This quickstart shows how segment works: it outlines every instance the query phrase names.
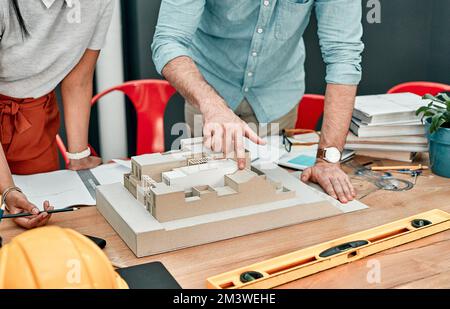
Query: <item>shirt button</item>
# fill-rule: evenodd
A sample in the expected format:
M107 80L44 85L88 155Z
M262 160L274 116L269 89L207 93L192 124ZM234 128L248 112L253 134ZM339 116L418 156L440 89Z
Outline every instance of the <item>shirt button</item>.
M247 76L248 75L250 77L254 76L253 75L253 72L248 72Z
M256 51L254 51L253 53L252 51L252 56L254 57L258 57L256 56L258 55Z
M267 6L265 7L269 6L270 2L267 0L263 2L264 6Z
M262 34L263 33L263 29L262 28L258 28L257 31L257 33Z
M245 93L249 92L249 88L247 86L244 90L244 92L247 92Z

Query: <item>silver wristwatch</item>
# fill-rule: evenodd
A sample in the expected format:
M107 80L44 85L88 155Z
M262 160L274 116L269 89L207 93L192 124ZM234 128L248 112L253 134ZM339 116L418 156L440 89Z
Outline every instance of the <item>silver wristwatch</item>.
M338 148L334 147L328 147L330 148L325 148L319 149L317 157L318 159L322 159L326 161L327 162L335 164L340 162L342 158L342 153Z

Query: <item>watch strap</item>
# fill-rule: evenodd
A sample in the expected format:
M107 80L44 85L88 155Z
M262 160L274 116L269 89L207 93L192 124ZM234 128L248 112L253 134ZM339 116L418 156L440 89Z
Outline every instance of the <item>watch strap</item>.
M325 160L326 150L322 148L319 148L317 154L317 158L320 159Z
M88 147L87 149L79 153L73 153L67 152L67 158L70 160L81 160L87 158L91 156L91 149Z

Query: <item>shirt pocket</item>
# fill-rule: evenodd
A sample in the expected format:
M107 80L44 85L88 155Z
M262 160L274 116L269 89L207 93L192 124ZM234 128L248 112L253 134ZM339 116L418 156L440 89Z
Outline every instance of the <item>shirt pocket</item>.
M287 40L299 33L303 34L304 31L309 22L314 0L278 0L278 4L276 10L275 35L276 39L281 40Z

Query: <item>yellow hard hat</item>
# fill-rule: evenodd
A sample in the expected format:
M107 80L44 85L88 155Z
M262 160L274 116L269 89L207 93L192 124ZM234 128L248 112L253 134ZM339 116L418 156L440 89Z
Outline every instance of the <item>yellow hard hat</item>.
M0 289L127 289L128 285L114 270L112 265L106 256L91 240L72 230L55 227L44 227L23 233L15 238L0 250Z

